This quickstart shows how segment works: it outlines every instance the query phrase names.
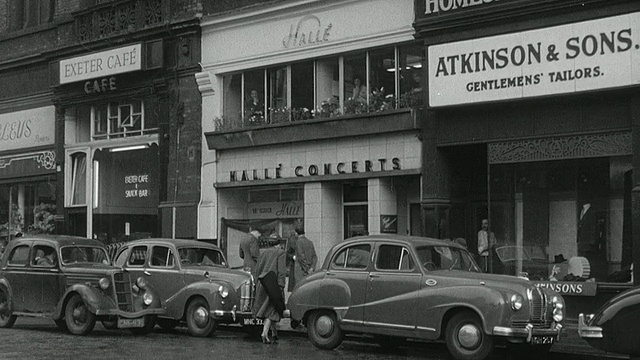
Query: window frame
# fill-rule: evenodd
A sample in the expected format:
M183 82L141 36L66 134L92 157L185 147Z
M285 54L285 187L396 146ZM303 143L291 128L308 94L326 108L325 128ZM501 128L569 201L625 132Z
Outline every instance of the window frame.
M31 248L30 244L22 244L13 248L10 253L7 262L7 266L25 268L29 266L31 255ZM18 263L13 263L12 261L15 255L18 251L26 248L27 252L24 264Z
M151 253L149 259L150 259L149 264L150 267L153 268L172 269L176 267L176 259L172 247L165 245L154 245L151 249ZM164 265L154 265L154 256L156 249L166 249L167 251Z
M411 252L407 246L402 244L382 243L378 245L375 257L374 266L374 270L381 272L404 272L408 273L415 272L417 263L411 253ZM400 254L400 258L398 262L398 269L387 269L379 268L378 263L383 247L396 247L401 248ZM408 269L402 269L403 260L407 255L412 266L412 267Z
M345 247L341 249L333 255L331 261L329 265L329 270L350 271L368 271L369 268L372 261L372 253L373 245L369 243L360 243L358 244L353 244ZM357 247L362 247L367 245L368 249L367 264L363 267L347 267L349 260L349 251ZM345 252L345 258L343 267L337 267L335 262L339 256Z

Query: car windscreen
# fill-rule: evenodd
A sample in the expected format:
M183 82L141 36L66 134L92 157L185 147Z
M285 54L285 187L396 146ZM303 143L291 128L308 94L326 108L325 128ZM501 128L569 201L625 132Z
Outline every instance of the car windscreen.
M479 268L470 254L466 251L457 247L441 246L419 246L416 249L420 262L425 269L429 271L440 270L459 270L473 272L480 272Z
M62 264L66 265L78 263L101 264L109 264L109 262L107 254L103 248L94 246L71 245L69 246L65 246L61 248Z
M218 250L200 247L182 247L178 249L180 260L183 267L192 266L212 266L227 267L227 264L222 253Z

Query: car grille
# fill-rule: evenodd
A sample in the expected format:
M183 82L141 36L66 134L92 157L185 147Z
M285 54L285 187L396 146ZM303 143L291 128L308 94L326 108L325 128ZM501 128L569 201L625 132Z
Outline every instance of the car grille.
M122 272L113 274L113 282L117 305L120 310L129 312L133 311L132 297L131 290L132 289L131 282L129 274Z
M531 322L544 322L546 319L546 301L544 293L541 289L537 287L533 287L530 291L531 297L530 296L531 302Z

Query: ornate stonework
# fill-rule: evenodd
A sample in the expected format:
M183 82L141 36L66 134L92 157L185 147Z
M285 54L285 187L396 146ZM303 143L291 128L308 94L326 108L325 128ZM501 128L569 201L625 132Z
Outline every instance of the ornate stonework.
M47 170L51 170L55 169L56 165L56 153L52 151L43 151L39 152L24 154L13 156L0 157L0 170L10 167L11 165L21 161L32 161L37 163L37 168L43 168Z
M488 145L488 156L490 164L525 162L555 160L627 155L632 155L632 132L622 132L621 133L595 134L527 140L493 143Z

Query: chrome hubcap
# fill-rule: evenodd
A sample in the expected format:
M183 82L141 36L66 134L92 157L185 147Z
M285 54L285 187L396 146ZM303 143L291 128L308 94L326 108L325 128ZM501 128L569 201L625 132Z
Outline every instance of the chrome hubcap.
M458 336L458 340L463 347L470 349L477 347L481 339L481 334L479 329L475 326L470 324L466 324L459 329Z
M333 329L334 325L333 320L328 316L321 316L321 317L317 319L315 326L317 333L321 336L325 337L333 333Z
M194 312L193 314L193 318L195 322L198 327L203 327L207 325L208 321L208 310L203 307L198 307Z
M86 315L85 313L85 309L83 306L79 306L74 309L72 314L74 322L84 322L85 320Z

